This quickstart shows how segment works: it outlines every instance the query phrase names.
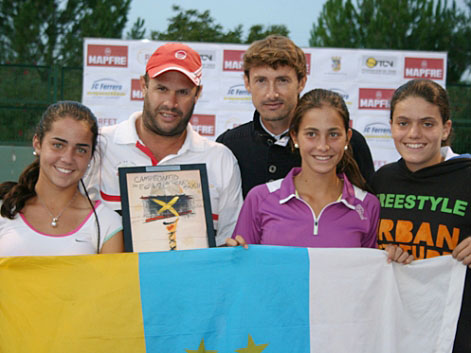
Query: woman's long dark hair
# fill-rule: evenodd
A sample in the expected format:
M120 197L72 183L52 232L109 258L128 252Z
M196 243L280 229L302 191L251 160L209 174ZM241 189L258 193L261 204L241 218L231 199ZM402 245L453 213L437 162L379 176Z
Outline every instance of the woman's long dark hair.
M36 195L35 188L39 175L40 168L39 157L38 155L35 160L22 172L17 182L5 182L0 185L0 197L3 201L0 211L2 217L13 219L24 207L27 201ZM90 109L78 102L72 101L60 101L49 106L43 114L36 128L35 135L41 144L45 134L51 130L54 122L61 119L68 117L78 121L83 121L87 123L92 133L92 156L97 145L98 128L97 119ZM92 202L86 192L86 195L92 207L98 227L98 245L100 241L100 229L97 216Z
M326 106L330 107L336 110L342 119L346 133L348 132L349 128L350 118L348 109L342 97L337 93L329 90L321 89L315 89L306 93L299 101L292 120L290 124L290 131L296 135L298 134L300 125L303 117L309 110ZM348 148L344 153L341 161L337 164L336 171L338 173L345 173L350 181L355 185L365 190L369 190L369 188L353 156L352 149L349 142Z

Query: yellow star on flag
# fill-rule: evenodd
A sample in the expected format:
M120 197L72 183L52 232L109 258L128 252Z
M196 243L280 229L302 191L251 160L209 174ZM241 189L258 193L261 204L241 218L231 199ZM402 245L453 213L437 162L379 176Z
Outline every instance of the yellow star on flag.
M190 350L186 349L186 352L189 353L218 353L218 351L214 350L206 350L204 344L204 339L202 339L199 347L198 350Z
M248 344L246 348L243 348L236 350L236 352L241 353L259 353L263 351L268 345L269 344L266 344L256 345L253 340L251 336L252 335L248 335Z

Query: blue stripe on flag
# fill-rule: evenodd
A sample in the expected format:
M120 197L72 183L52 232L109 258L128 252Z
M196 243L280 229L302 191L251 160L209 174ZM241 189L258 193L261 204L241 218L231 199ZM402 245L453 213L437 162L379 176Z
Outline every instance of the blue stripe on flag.
M248 250L239 247L155 253L141 253L139 259L142 309L147 352L176 352L197 351L203 339L206 351L223 352L231 352L248 347L249 334L255 345L269 344L262 353L279 352L309 352L309 261L307 249L302 248L267 246L250 246Z

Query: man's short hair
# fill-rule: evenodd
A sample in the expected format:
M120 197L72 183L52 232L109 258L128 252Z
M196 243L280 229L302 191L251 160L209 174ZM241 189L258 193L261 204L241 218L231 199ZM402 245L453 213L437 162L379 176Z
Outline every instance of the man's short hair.
M262 40L255 41L246 51L243 58L244 62L243 66L245 74L249 80L250 69L254 67L267 65L275 70L280 66L287 66L292 67L295 71L299 81L307 75L306 62L305 53L288 38L280 35L271 35Z

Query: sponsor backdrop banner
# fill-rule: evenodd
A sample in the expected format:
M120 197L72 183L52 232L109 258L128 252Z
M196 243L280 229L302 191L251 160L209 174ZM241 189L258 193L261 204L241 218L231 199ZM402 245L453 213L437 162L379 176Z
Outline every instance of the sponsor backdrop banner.
M304 92L316 88L323 88L336 91L344 97L350 112L354 128L365 136L372 152L376 168L399 158L391 138L389 122L389 101L395 89L408 80L418 78L432 79L445 86L446 76L447 54L443 52L430 52L354 49L318 48L303 48L306 55L308 70L308 79ZM144 74L146 62L156 48L165 43L160 41L148 41L101 39L87 38L84 42L84 69L82 102L91 108L98 117L100 125L112 125L128 118L131 113L142 109L143 97L139 83L139 77ZM212 140L227 129L251 120L254 108L251 101L251 97L244 86L242 65L244 52L249 45L200 43L186 43L200 53L203 65L202 94L196 106L191 122L196 131Z

